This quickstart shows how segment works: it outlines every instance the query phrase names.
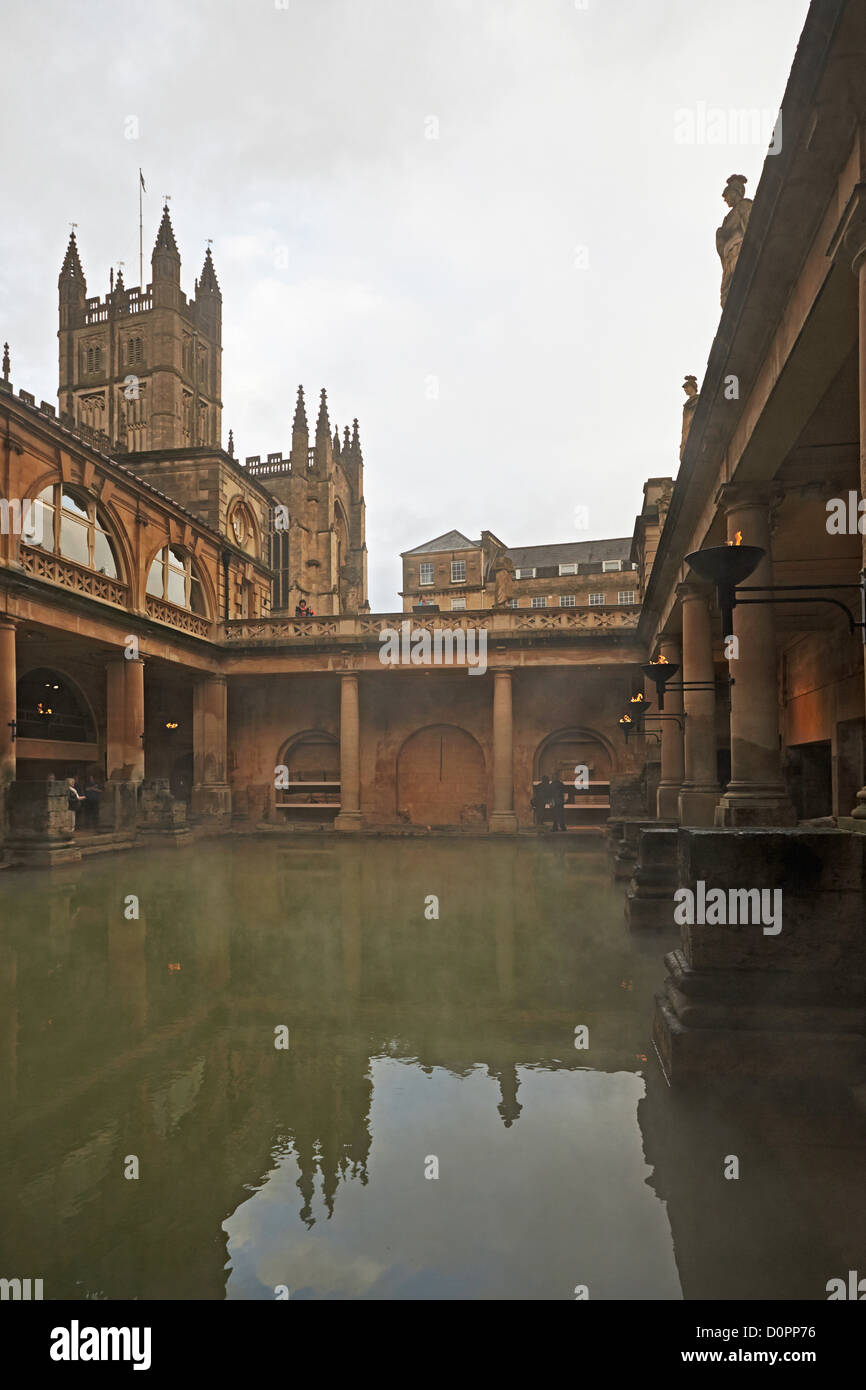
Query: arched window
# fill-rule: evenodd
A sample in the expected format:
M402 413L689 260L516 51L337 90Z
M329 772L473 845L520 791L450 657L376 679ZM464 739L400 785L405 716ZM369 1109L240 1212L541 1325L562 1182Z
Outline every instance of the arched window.
M85 496L79 496L63 484L51 484L38 495L43 507L43 519L41 547L98 573L114 579L118 578L119 572L114 549L105 520L95 501Z
M94 371L99 372L101 365L101 349L98 345L94 351Z
M94 350L92 347L87 350L87 366L88 372L93 372L94 368Z
M147 594L206 617L206 611L201 584L191 557L186 553L172 546L166 546L158 552L151 565L147 583Z
M53 669L39 667L23 676L17 684L17 736L23 738L47 739L83 743L96 742L96 732L90 712L81 694L67 678Z
M127 364L131 364L134 360L134 352L135 350L134 339L130 337L127 344Z
M142 342L141 338L135 338L135 361L139 363L142 359Z

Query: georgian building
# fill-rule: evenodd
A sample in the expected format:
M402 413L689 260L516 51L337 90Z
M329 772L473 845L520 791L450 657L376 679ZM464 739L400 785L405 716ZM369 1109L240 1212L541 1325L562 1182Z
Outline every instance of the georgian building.
M620 606L634 606L640 603L639 569L632 557L632 537L509 548L490 531L484 531L476 542L455 530L403 553L403 583L401 593L405 612L419 606L437 606L444 611L483 610L499 607L544 609Z

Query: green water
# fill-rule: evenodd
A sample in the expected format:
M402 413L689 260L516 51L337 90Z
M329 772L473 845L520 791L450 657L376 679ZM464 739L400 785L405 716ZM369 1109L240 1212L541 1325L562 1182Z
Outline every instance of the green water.
M629 936L604 853L548 843L421 840L344 841L310 836L292 842L233 839L91 860L66 871L0 873L0 1276L43 1279L45 1298L273 1298L280 1285L294 1298L571 1299L582 1284L592 1298L825 1297L825 1281L862 1263L862 1124L841 1097L724 1096L714 1084L690 1098L668 1091L650 1049L652 997L664 978L663 956L676 937ZM740 1156L740 1181L723 1179L724 1158ZM129 894L139 898L139 919L124 916ZM424 916L430 895L439 897L438 921ZM574 1047L578 1027L588 1028L588 1049ZM288 1048L276 1048L277 1029L288 1029Z

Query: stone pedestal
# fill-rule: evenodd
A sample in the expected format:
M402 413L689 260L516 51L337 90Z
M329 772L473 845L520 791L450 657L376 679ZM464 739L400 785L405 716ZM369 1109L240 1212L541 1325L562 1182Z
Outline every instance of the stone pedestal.
M18 782L10 783L7 795L9 830L4 847L7 860L10 864L31 867L49 867L81 860L81 852L74 839L75 817L68 804L68 788L64 781Z
M731 688L731 780L717 807L714 821L721 826L744 827L796 824L796 812L787 795L781 767L779 706L774 608L771 603L738 603L732 617L738 655L729 664L734 683ZM743 544L760 547L766 553L754 572L745 582L746 586L773 585L770 512L777 498L772 484L727 485L721 489L719 500L726 510L729 541L740 537ZM771 598L768 594L746 594L743 598Z
M615 880L624 880L631 879L637 862L641 832L657 826L657 821L653 818L644 815L637 817L620 817L617 823L620 828L620 837L617 841L613 866L613 872Z
M133 830L136 824L138 809L138 781L112 779L106 782L99 801L98 814L98 828L103 831L114 831Z
M683 782L678 798L678 818L682 825L712 825L720 791L717 778L715 720L715 683L709 603L710 592L706 585L691 582L678 585L677 592L682 608L682 679L684 683L699 683L703 688L683 691L684 721L684 763Z
M177 843L187 843L189 832L186 822L186 806L171 795L169 779L145 779L140 785L138 793L138 831L143 834L157 834Z
M866 842L860 837L833 830L783 829L739 832L681 829L678 833L678 887L726 891L728 925L695 922L681 926L681 947L667 956L668 979L657 1001L652 1038L669 1082L706 1081L717 1071L736 1078L794 1080L805 1077L862 1080L866 1063L866 943L863 907ZM730 892L781 889L781 931L768 935L751 912L746 925L730 924Z
M674 927L674 905L673 894L677 884L677 829L674 823L669 827L640 828L638 842L638 857L633 876L626 895L625 914L629 926L635 928L665 929Z
M494 682L493 695L493 807L489 823L490 831L496 833L516 833L518 829L517 817L514 811L513 772L513 741L512 676L510 670L497 669L493 673Z
M341 681L340 766L341 770L341 808L334 822L335 829L342 832L359 832L362 828L362 816L360 806L360 724L358 678L356 674L342 674Z

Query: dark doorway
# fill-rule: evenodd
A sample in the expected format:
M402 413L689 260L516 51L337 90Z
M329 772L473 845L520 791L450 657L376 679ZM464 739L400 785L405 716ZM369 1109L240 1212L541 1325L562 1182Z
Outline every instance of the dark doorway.
M792 746L787 751L787 776L790 795L800 820L807 820L832 815L832 762L830 741Z

